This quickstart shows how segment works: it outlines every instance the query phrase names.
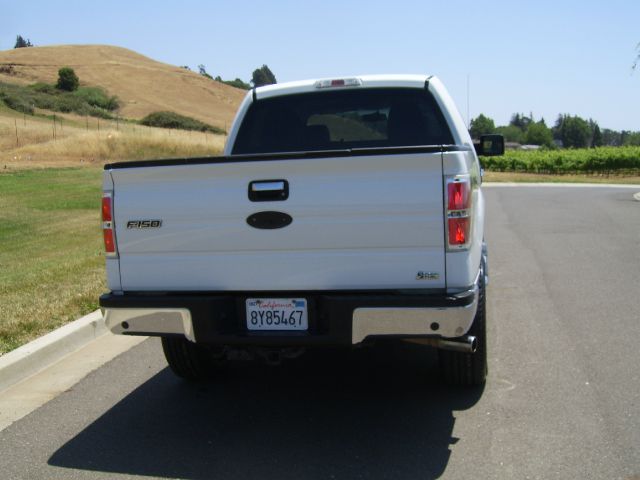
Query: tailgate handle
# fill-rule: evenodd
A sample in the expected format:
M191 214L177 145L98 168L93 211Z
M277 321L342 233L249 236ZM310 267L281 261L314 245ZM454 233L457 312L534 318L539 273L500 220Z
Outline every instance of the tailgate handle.
M273 201L283 201L289 198L289 186L287 180L258 180L250 182L248 190L249 199L254 202Z

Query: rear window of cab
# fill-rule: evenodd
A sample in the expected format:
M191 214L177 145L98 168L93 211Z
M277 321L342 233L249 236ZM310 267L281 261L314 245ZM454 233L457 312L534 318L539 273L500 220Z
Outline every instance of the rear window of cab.
M426 89L404 88L356 88L279 96L256 101L249 108L243 120L234 145L232 154L251 154L391 147L447 145L453 143L451 132L434 98Z

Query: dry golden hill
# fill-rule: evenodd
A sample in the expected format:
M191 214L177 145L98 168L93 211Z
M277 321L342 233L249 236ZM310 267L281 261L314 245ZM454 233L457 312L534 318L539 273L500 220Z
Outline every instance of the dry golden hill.
M125 48L99 45L64 45L14 49L0 52L0 81L15 83L56 82L59 68L66 66L73 68L80 79L81 85L100 86L106 89L109 94L118 96L121 101L120 114L125 117L139 119L154 111L168 110L195 118L210 124L224 128L228 128L244 95L245 91L211 80L188 70L156 61Z

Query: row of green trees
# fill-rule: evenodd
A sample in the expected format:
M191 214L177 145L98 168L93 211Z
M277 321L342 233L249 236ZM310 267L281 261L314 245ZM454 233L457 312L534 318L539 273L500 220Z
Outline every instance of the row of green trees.
M640 132L618 131L607 129L600 129L598 123L592 119L584 119L576 115L560 114L552 128L547 126L544 118L536 121L532 114L528 115L517 113L512 115L509 125L496 127L493 119L482 114L471 120L470 131L472 137L477 139L480 135L496 133L504 136L506 141L515 143L537 145L549 148L555 148L559 146L567 148L581 148L607 146L640 145Z
M258 87L277 83L276 77L266 64L254 70L252 74L252 78L249 83L245 82L239 78L232 80L224 80L219 76L214 77L208 73L204 64L200 64L198 67L198 73L206 78L226 84L241 89L248 90L252 88L252 85ZM189 69L186 65L184 68Z

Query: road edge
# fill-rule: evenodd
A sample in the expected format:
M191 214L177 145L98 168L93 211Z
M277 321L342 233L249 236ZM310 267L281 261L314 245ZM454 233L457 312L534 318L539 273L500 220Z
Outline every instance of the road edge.
M39 372L108 332L100 309L63 326L16 349L0 357L0 392Z

